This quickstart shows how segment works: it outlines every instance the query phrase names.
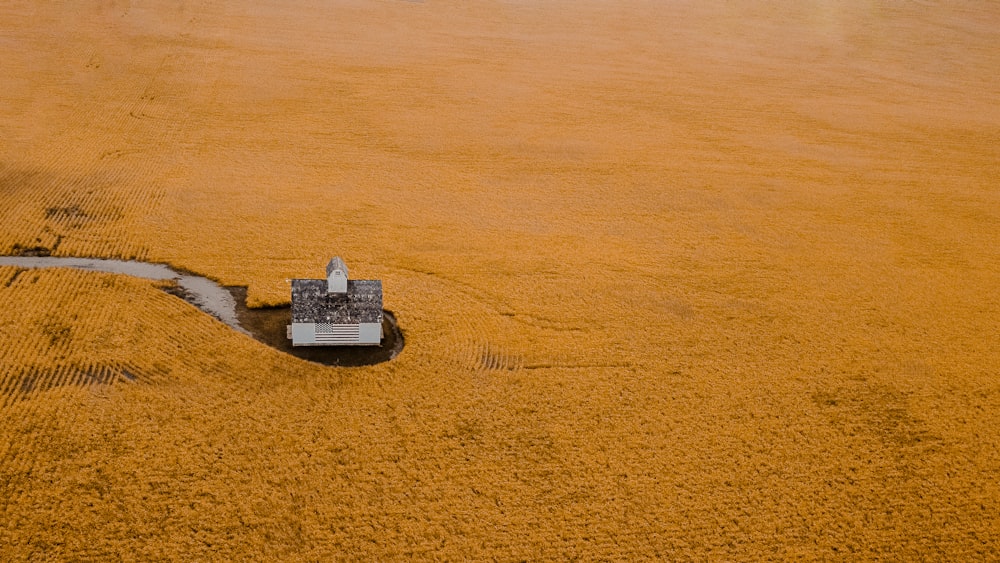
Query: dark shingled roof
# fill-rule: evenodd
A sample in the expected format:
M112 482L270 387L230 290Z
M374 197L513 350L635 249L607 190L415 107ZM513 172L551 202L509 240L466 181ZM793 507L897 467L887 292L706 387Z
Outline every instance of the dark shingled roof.
M382 323L382 285L380 280L347 280L347 295L327 295L327 280L309 279L292 279L292 323L320 323L343 324Z

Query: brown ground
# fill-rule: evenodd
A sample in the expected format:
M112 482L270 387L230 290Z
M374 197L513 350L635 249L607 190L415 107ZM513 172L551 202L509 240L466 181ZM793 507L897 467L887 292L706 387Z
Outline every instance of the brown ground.
M357 278L383 279L386 306L406 329L406 351L392 362L336 369L300 360L239 334L148 282L89 272L0 268L0 560L661 559L787 559L1000 560L1000 323L1000 4L991 2L775 2L225 0L214 2L0 2L0 252L146 259L207 275L227 286L247 286L250 305L287 305L290 278L319 276L331 255L342 255Z
M236 311L240 326L251 333L255 339L284 353L309 361L331 366L360 366L373 365L391 360L402 352L404 345L404 337L392 312L384 311L383 330L383 339L380 346L339 346L335 347L323 346L293 346L287 336L286 328L291 321L291 308L287 306L263 307L250 309L246 305L246 287L230 287L229 290L236 301L237 307Z

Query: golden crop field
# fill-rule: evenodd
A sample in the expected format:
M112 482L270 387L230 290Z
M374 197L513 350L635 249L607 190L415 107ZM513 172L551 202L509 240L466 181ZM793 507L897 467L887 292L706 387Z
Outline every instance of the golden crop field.
M330 256L342 255L356 278L381 278L407 344L392 362L361 368L331 368L289 357L231 329L147 280L77 270L0 267L0 560L687 560L998 560L1000 548L1000 5L988 2L767 2L268 0L204 2L14 2L0 4L0 253L136 259L170 265L247 289L250 307L288 304L290 277L320 277Z

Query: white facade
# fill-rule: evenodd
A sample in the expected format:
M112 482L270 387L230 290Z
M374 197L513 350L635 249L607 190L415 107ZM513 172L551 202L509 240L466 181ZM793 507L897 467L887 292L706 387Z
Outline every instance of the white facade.
M335 268L330 270L327 277L328 291L329 294L346 294L348 277L346 269Z
M336 325L321 323L292 323L291 328L291 337L294 346L364 345L380 345L383 334L381 323L363 323L352 325Z

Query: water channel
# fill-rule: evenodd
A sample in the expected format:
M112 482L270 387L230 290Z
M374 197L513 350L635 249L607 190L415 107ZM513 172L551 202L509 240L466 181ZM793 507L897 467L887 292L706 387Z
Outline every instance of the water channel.
M205 277L178 271L164 264L109 259L39 256L0 256L0 266L12 266L29 269L59 267L126 275L149 280L173 280L177 288L168 292L180 297L234 329L276 349L303 359L327 365L342 366L370 365L394 359L403 348L403 336L397 325L395 317L390 311L384 311L383 331L385 335L381 346L319 347L293 347L285 334L285 327L290 321L289 306L249 310L245 305L246 288L223 286Z

